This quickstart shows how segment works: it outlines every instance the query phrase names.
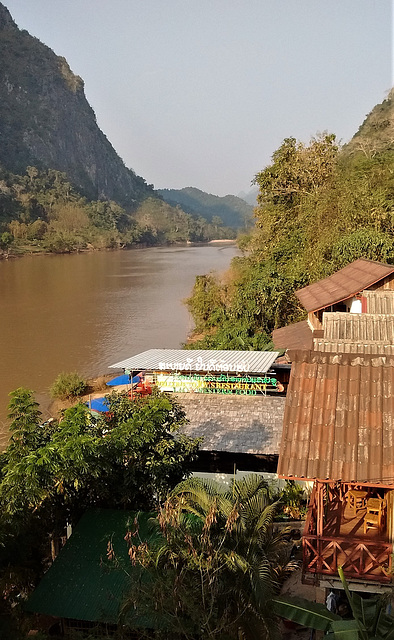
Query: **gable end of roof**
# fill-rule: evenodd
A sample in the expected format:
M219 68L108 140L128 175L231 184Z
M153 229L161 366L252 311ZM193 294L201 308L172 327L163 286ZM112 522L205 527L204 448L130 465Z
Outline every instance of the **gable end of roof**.
M330 276L324 279L309 285L297 291L296 296L307 311L312 312L316 311L350 298L394 273L394 265L390 265L362 258L360 258L341 269Z

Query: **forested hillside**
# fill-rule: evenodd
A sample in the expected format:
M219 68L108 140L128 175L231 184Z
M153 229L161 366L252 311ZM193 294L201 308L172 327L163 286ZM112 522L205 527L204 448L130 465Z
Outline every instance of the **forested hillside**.
M214 223L220 218L221 223L232 228L243 228L252 226L253 214L253 206L252 206L237 196L229 195L222 197L210 194L193 187L188 187L179 190L173 189L162 189L157 191L165 201L174 206L180 205L184 211L193 215L201 216L209 221Z
M353 153L358 150L367 155L373 155L381 151L394 150L394 127L393 108L394 88L389 93L387 99L381 103L376 105L361 125L352 139L343 149L344 154Z
M333 133L318 136L305 145L292 138L286 139L272 157L272 163L254 177L259 191L255 230L241 243L246 256L234 260L230 271L222 281L210 275L197 278L193 294L188 303L196 322L196 338L191 347L198 348L206 347L223 349L252 348L261 349L269 346L273 329L303 318L304 313L294 294L295 290L330 274L359 257L394 263L394 153L392 132L394 123L394 94L393 90L384 102L373 110L351 142L341 150Z
M179 208L172 207L157 197L145 198L131 213L112 200L89 201L82 197L69 182L65 174L54 170L40 171L35 167L28 167L25 176L15 175L0 169L0 256L30 252L69 252L77 250L127 247L142 244L148 246L180 242L200 242L236 236L234 231L185 213Z

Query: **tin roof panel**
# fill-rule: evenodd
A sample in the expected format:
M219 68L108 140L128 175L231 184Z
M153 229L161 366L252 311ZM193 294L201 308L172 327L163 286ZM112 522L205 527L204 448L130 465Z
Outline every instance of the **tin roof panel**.
M192 372L196 371L242 373L266 373L271 367L280 352L264 351L241 351L219 350L197 350L151 349L111 365L110 368L123 369L132 371L147 370L159 371L163 370Z

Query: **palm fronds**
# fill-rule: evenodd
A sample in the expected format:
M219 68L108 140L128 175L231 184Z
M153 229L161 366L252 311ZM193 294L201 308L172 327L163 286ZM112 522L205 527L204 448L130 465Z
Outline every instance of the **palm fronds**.
M256 474L232 482L227 488L209 480L190 478L177 485L160 511L156 522L163 538L152 556L151 566L155 573L155 589L154 602L165 610L167 620L171 620L178 632L185 627L193 630L192 637L229 640L241 637L246 640L258 637L264 640L274 637L276 630L275 616L269 601L278 592L279 582L294 565L289 562L289 547L285 533L277 532L273 524L278 502L273 501L267 482ZM173 583L173 591L168 593L169 581Z

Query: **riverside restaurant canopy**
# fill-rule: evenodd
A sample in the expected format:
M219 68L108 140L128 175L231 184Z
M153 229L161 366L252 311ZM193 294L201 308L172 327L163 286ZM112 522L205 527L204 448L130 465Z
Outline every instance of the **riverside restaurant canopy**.
M279 355L279 352L265 351L241 351L219 350L185 350L163 349L151 349L111 365L110 368L121 369L128 371L146 370L157 371L199 372L204 371L212 373L238 373L242 374L249 373L267 373Z

